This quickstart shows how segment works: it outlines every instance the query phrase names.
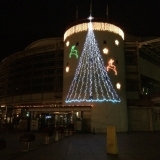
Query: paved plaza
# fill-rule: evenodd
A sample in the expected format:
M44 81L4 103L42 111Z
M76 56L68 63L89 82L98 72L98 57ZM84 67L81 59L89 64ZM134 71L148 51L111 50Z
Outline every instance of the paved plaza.
M86 134L80 133L75 133L71 136L65 137L65 133L58 136L60 137L59 141L55 141L55 134L50 139L50 144L44 144L46 138L40 133L34 133L36 137L35 141L30 143L30 152L23 152L24 147L24 143L19 141L20 137L24 133L16 133L1 134L0 136L7 140L7 148L3 150L0 150L0 160L58 160L160 160L160 132L132 132L131 134L123 133L117 133L118 147L118 155L112 155L106 153L106 134L94 134L90 133Z

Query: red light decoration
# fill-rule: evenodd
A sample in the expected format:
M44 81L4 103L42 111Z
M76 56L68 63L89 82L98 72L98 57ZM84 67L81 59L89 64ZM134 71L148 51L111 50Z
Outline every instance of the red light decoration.
M112 70L116 73L114 74L117 75L117 72L116 67L117 66L113 65L114 60L112 59L110 59L108 63L107 70L108 72L110 69Z

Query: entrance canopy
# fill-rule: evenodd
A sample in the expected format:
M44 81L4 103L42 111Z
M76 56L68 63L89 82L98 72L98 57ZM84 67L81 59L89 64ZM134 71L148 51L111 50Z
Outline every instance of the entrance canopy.
M28 111L54 111L58 112L71 111L90 111L93 106L91 105L58 105L50 104L48 105L36 105L26 106L28 105L20 106L16 106L13 108L22 109L28 109Z

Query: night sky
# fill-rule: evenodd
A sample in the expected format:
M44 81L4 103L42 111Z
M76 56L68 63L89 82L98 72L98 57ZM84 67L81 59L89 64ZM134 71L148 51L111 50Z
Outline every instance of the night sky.
M62 37L65 30L68 25L76 20L76 8L78 5L78 19L83 19L88 17L90 13L90 4L91 0L0 0L0 41L1 39L0 48L0 61L7 56L22 50L26 48L30 44L35 41L39 39L53 37ZM106 18L106 7L108 2L108 7L109 19L112 23L118 26L126 33L140 37L160 37L160 1L156 0L96 0L92 0L92 16L95 17Z

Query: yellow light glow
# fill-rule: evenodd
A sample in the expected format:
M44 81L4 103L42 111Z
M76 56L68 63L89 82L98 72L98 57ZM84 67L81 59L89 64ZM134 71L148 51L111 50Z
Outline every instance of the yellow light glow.
M108 54L108 49L106 48L104 48L103 51L104 54Z
M108 63L107 70L108 72L110 68L112 70L116 73L114 74L117 75L117 72L116 67L117 66L113 65L114 60L112 59L110 59Z
M88 22L88 29L91 30L93 29L91 21L89 24Z
M121 88L121 84L119 83L116 84L117 89L120 89Z
M69 41L67 41L66 44L66 46L69 46Z
M124 32L118 27L112 24L100 22L92 22L92 26L93 30L100 31L106 31L111 32L117 34L122 37L123 41L124 39ZM84 31L87 31L88 30L88 26L91 26L89 25L90 21L89 23L84 23L76 25L70 28L65 32L64 37L64 42L65 40L65 39L73 34Z
M119 41L117 40L115 40L115 44L118 45L119 45Z
M69 72L69 68L70 67L66 66L66 72Z

